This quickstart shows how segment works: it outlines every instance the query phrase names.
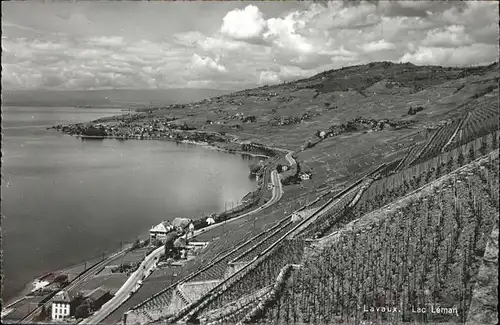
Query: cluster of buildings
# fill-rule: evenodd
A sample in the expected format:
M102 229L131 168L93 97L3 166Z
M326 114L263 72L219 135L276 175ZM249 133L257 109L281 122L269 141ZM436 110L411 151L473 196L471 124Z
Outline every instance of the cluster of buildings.
M297 124L310 120L311 118L320 113L312 114L306 112L299 116L274 116L272 120L269 123L274 126L280 125L278 126Z
M100 287L84 293L80 292L69 291L63 290L57 293L52 300L50 311L52 321L62 321L69 318L84 318L89 316L93 312L100 309L104 304L112 298L110 291L102 287Z

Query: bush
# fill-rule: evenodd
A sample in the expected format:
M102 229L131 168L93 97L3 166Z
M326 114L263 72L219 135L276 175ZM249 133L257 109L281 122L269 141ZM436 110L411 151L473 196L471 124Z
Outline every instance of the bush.
M422 111L424 108L422 106L418 106L416 107L410 107L408 111L408 115L414 115L418 112Z

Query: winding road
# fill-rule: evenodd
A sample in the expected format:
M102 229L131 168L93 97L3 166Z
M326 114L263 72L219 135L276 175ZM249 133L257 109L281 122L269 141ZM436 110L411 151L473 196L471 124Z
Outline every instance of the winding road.
M165 247L161 246L148 255L143 261L135 272L130 276L122 287L115 293L114 297L105 304L91 316L79 323L80 324L97 324L101 322L110 314L127 300L133 293L139 289L140 285L139 281L148 277L152 272L156 266L156 262L162 253ZM272 198L260 207L224 222L218 223L195 231L192 238L213 229L260 211L278 202L283 195L283 191L279 175L275 169L272 169L270 177L273 185L272 190Z
M292 156L293 152L291 151L289 151L286 155L285 157L291 167L292 166L296 164L296 163L295 159Z
M79 323L81 324L99 324L110 314L130 297L139 287L139 281L145 279L153 271L156 266L156 262L164 251L164 247L160 246L148 255L142 262L138 268L127 280L115 294L113 298L103 305L100 310L96 311L93 315Z

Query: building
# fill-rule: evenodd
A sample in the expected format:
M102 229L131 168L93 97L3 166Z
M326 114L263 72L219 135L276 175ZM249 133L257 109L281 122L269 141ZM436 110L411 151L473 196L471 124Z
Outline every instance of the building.
M73 315L77 304L80 302L81 294L68 291L62 290L55 295L52 301L51 310L51 316L52 320L62 320Z
M291 222L294 223L302 220L302 216L298 213L293 213L291 217Z
M166 239L168 233L174 231L175 227L167 222L165 221L164 221L159 224L151 228L149 232L150 236L150 242L155 239L163 241Z
M211 216L207 218L206 221L208 225L209 226L216 223L215 222L215 221L213 217Z
M282 171L285 172L288 170L288 166L284 165L282 167Z
M301 172L300 179L303 180L309 180L310 178L310 173L306 172L302 173Z
M102 287L99 287L91 291L84 296L84 299L88 301L90 306L92 310L99 310L102 306L103 305L112 298L110 291Z
M171 225L175 227L175 229L181 229L179 230L185 231L186 229L192 221L191 219L187 218L176 218L172 221Z

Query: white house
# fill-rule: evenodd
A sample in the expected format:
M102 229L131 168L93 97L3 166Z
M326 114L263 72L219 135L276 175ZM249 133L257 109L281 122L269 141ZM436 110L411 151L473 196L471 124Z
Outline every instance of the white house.
M51 308L52 320L61 320L65 318L70 316L70 311L71 299L69 295L66 291L59 291L55 296L53 300Z
M209 226L216 223L215 222L215 221L211 216L207 218L206 221L208 225Z
M302 173L300 176L301 180L309 180L310 178L310 174L308 173Z
M326 134L326 132L325 131L321 131L319 134L319 135L323 140Z
M168 223L168 222L164 221L151 228L149 232L150 236L150 242L154 239L162 240L166 239L168 233L174 230L176 228Z
M282 167L282 171L285 172L288 170L288 166L284 165Z

